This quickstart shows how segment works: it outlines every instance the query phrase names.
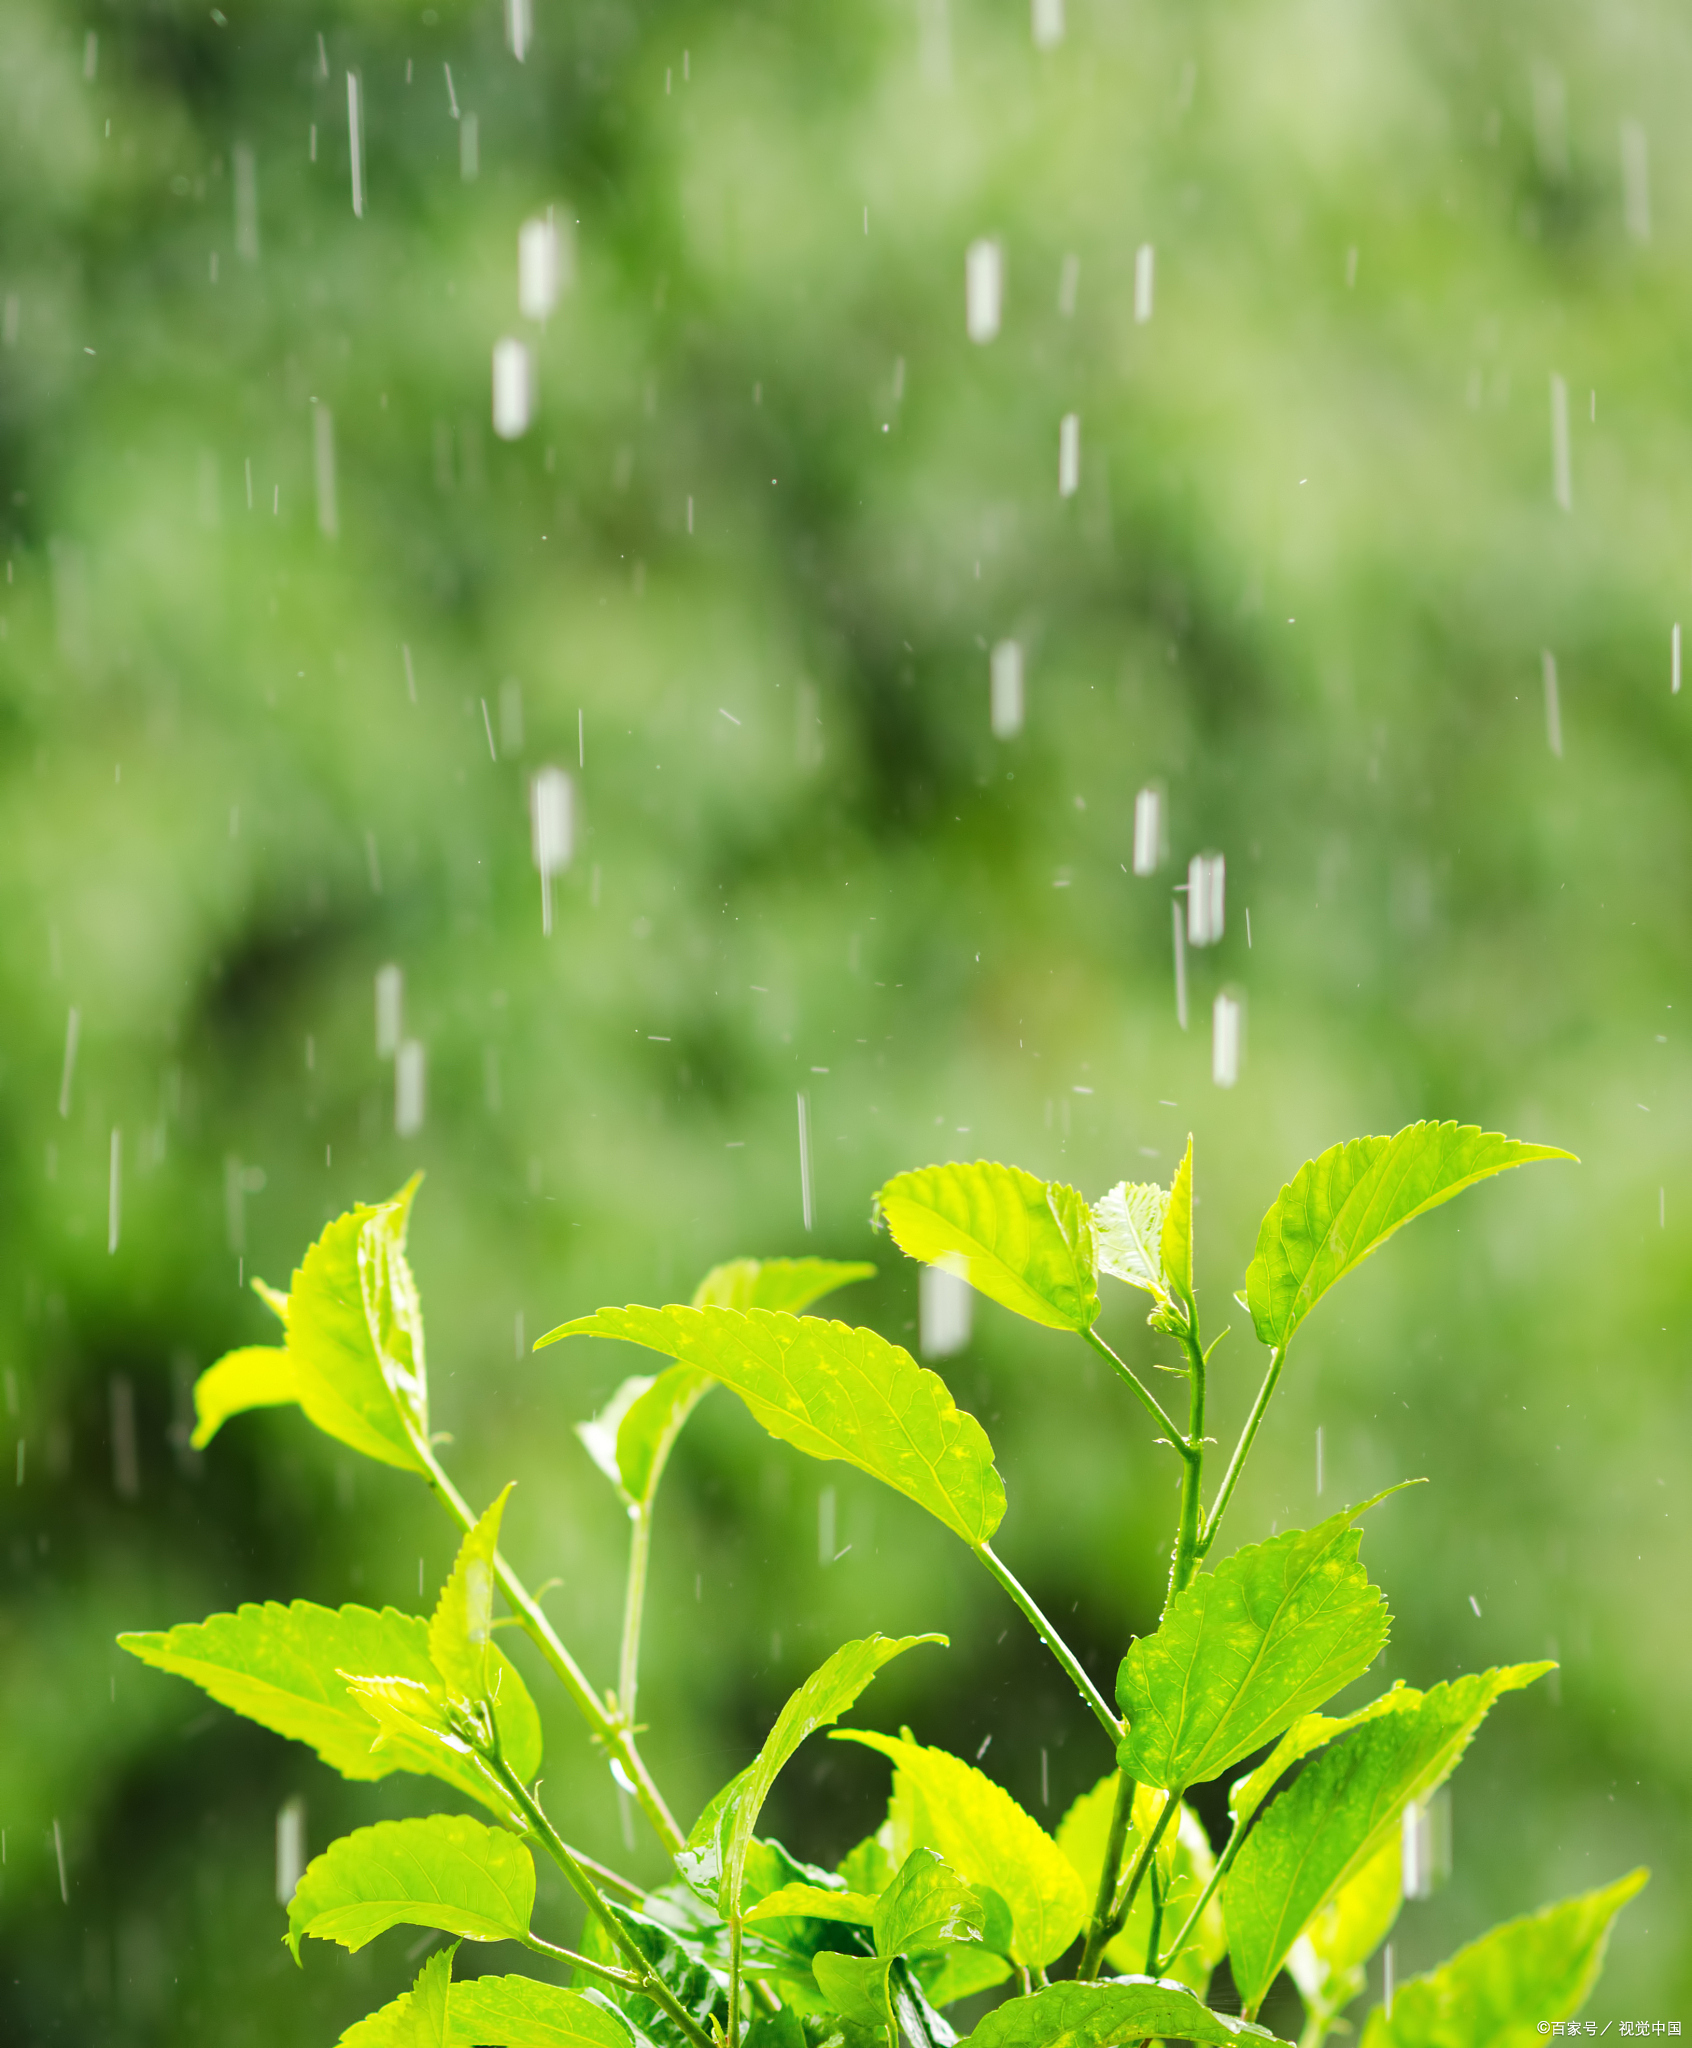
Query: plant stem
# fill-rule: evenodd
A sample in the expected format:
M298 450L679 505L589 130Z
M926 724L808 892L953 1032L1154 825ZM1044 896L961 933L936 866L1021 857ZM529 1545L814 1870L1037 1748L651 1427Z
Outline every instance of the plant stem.
M585 1868L558 1834L546 1815L502 1758L496 1755L488 1759L530 1826L588 1908L595 1913L613 1941L632 1966L641 1992L664 2010L696 2048L716 2048L714 2043L658 1976L636 1942L611 1911Z
M587 1679L521 1580L498 1552L494 1560L497 1580L524 1628L560 1680L589 1727L627 1774L646 1816L669 1854L674 1855L686 1842L640 1755L633 1732L619 1713L611 1714L595 1695ZM415 1436L412 1440L433 1490L466 1532L474 1526L476 1519L427 1444Z
M644 1992L644 1981L633 1973L603 1962L593 1960L570 1949L547 1941L531 1932L525 1939L525 1945L537 1953L566 1961L576 1969L593 1975L621 1989Z
M1152 1899L1149 1936L1147 1947L1146 1973L1155 1977L1158 1973L1156 1966L1161 1935L1164 1904L1164 1890L1159 1869L1154 1860L1150 1868L1149 1879Z
M1137 1892L1168 1825L1178 1811L1185 1791L1183 1787L1169 1791L1165 1805L1140 1852L1121 1897L1111 1916L1102 1948L1107 1946L1121 1931L1131 1911Z
M1123 1359L1093 1331L1089 1329L1081 1333L1087 1343L1106 1360L1112 1367L1133 1389L1165 1431L1171 1444L1183 1457L1187 1455L1180 1430L1156 1396Z
M988 1570L1021 1610L1069 1677L1104 1729L1113 1747L1123 1734L1123 1723L1112 1711L1074 1654L1022 1585L996 1555L989 1544L983 1542L974 1548Z
M1130 1822L1136 1786L1134 1779L1123 1773L1119 1778L1093 1912L1077 1974L1081 1980L1096 1976L1109 1937L1107 1932Z
M651 1518L648 1506L638 1504L630 1508L630 1544L623 1627L619 1661L618 1699L621 1718L632 1730L634 1722L641 1634L651 1537Z
M1249 1821L1235 1823L1221 1857L1217 1860L1210 1878L1176 1937L1168 1953L1151 1973L1155 1975L1170 1966L1182 1951L1202 1915L1233 1863L1249 1829Z
M1199 1551L1200 1560L1209 1551L1279 1377L1286 1353L1283 1347L1272 1352L1270 1365L1250 1412L1209 1516Z
M1201 1557L1202 1491L1206 1389L1206 1361L1198 1329L1196 1308L1189 1307L1189 1324L1183 1342L1189 1356L1189 1420L1185 1446L1186 1456L1183 1470L1179 1524L1164 1615L1168 1614L1170 1602L1190 1583Z

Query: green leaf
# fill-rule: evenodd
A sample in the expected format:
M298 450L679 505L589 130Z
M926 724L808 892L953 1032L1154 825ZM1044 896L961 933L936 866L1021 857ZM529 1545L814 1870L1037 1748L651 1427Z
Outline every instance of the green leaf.
M805 1884L790 1884L766 1895L746 1912L745 1918L750 1922L776 1918L804 1917L870 1928L874 1923L877 1900L869 1895Z
M1278 2037L1253 2024L1211 2011L1186 1987L1141 1977L1104 1982L1066 1982L1005 2002L987 2015L967 2038L965 2048L1111 2048L1156 2036L1205 2045L1276 2041Z
M230 1351L197 1379L194 1389L196 1424L190 1441L195 1449L205 1448L230 1416L255 1408L297 1403L299 1397L298 1377L289 1353L284 1347L256 1346Z
M591 1456L629 1503L649 1510L673 1444L701 1398L715 1382L697 1369L677 1364L655 1378L644 1375L626 1380L598 1416L576 1428ZM810 1259L740 1260L713 1268L694 1291L693 1307L719 1306L743 1310L758 1307L798 1314L822 1296L853 1281L873 1276L875 1268L867 1263Z
M298 1961L301 1940L308 1935L355 1951L389 1928L402 1924L436 1928L460 1938L481 1941L523 1938L528 1932L536 1884L530 1851L512 1835L463 1816L437 1815L429 1818L381 1822L341 1838L308 1865L290 1903L287 1941Z
M915 1847L888 1889L875 1904L872 1926L877 1953L887 1957L920 1954L952 1944L981 1943L986 1925L986 1913L981 1899L949 1869L936 1850Z
M716 2022L727 2018L722 1978L702 1959L698 1940L688 1940L676 1924L665 1924L611 1901L606 1908L677 2003L709 2034L716 2035ZM619 1989L616 2005L636 2031L637 2043L649 2048L688 2048L688 2038L671 2014L644 1992ZM597 1914L587 1916L581 1936L583 1954L626 1969L629 1960L613 1942ZM597 2003L604 1994L595 1989L588 1994Z
M891 1833L890 1826L884 1825L882 1829L857 1844L838 1865L838 1872L849 1888L876 1897L890 1884L899 1866L888 1845Z
M1387 1841L1397 1839L1406 1803L1426 1798L1455 1768L1474 1733L1501 1694L1532 1683L1551 1666L1543 1663L1495 1669L1436 1686L1424 1694L1401 1686L1376 1703L1374 1712L1319 1751L1288 1789L1277 1795L1246 1838L1223 1893L1234 1980L1247 2009L1259 2004L1300 1933L1323 1904L1362 1870Z
M451 1969L457 1943L428 1957L413 1987L385 2006L354 2025L343 2034L337 2048L448 2048L448 2015L452 1992Z
M858 1957L820 1950L812 1959L813 1973L822 1992L844 2019L885 2035L889 2043L895 2042L897 2032L891 2009L888 1981L893 1959L889 1957Z
M1366 1671L1387 1640L1388 1616L1381 1596L1357 1561L1361 1532L1351 1524L1369 1503L1343 1511L1311 1531L1293 1531L1235 1553L1175 1596L1157 1633L1133 1642L1118 1671L1117 1700L1130 1725L1119 1751L1120 1766L1141 1783L1178 1790L1213 1778Z
M501 1675L492 1660L493 1601L495 1586L495 1561L502 1517L513 1484L508 1484L465 1536L429 1624L430 1658L451 1695L475 1705L491 1701L490 1682Z
M478 1977L454 1986L450 2011L449 2048L631 2048L631 2031L615 2013L579 1992L515 1975Z
M1089 1329L1099 1314L1092 1215L1083 1197L1062 1183L1047 1183L1022 1169L986 1162L942 1165L900 1174L885 1184L876 1195L876 1209L902 1251L916 1260L941 1266L1013 1312L1046 1327L1077 1331Z
M766 1260L740 1259L713 1268L698 1285L691 1300L694 1307L718 1306L743 1310L758 1308L800 1314L817 1300L843 1286L874 1276L876 1269L872 1263L803 1258Z
M1190 1134L1184 1154L1174 1176L1162 1223L1160 1245L1162 1264L1172 1287L1181 1301L1191 1305L1194 1289L1192 1193L1193 1140Z
M719 1908L725 1920L733 1921L740 1913L744 1864L762 1806L781 1769L810 1734L835 1723L886 1664L916 1645L947 1642L943 1636L927 1635L890 1639L878 1634L842 1645L801 1685L785 1704L753 1765L734 1782L738 1789L722 1810Z
M1004 1491L985 1433L975 1419L959 1410L942 1380L872 1330L763 1310L694 1309L675 1306L610 1308L551 1330L539 1343L586 1335L623 1339L676 1358L732 1388L768 1432L818 1459L843 1461L869 1473L926 1509L973 1548L988 1541L1005 1513Z
M1095 1204L1092 1212L1101 1270L1164 1301L1168 1299L1169 1287L1160 1249L1169 1194L1155 1183L1135 1184L1120 1182Z
M1160 1923L1160 1943L1166 1943L1181 1927L1211 1878L1215 1859L1199 1817L1183 1803L1175 1827L1166 1830L1155 1853L1164 1902ZM1077 1798L1060 1824L1056 1840L1082 1880L1084 1898L1096 1899L1120 1775L1114 1773ZM1206 1906L1191 1938L1163 1972L1203 1995L1212 1972L1227 1946L1219 1903L1213 1898ZM1150 1885L1142 1885L1122 1930L1105 1950L1105 1960L1113 1970L1132 1973L1146 1969L1153 1909ZM1130 1823L1120 1867L1130 1870L1161 1814L1167 1794L1136 1784Z
M939 1955L919 1959L912 1965L927 1998L935 2007L942 2007L996 1986L1010 1977L1012 1966L1004 1955L974 1947L954 1947Z
M841 1730L834 1739L858 1742L887 1756L896 1765L895 1802L906 1801L910 1839L904 1853L918 1846L933 1847L967 1884L995 1889L1009 1907L1014 1929L1013 1957L1026 1967L1043 1967L1061 1956L1080 1929L1088 1904L1073 1866L1043 1829L1004 1789L970 1765L944 1751L871 1731Z
M391 1738L373 1752L379 1730L344 1675L379 1674L434 1687L427 1622L389 1607L379 1613L354 1605L335 1611L298 1600L290 1606L253 1604L164 1632L122 1634L118 1644L145 1663L190 1679L221 1704L285 1737L304 1741L345 1778L374 1780L399 1768L441 1778L505 1816L508 1809L504 1794L470 1758L442 1752L437 1745ZM519 1675L496 1647L491 1656L499 1676L498 1724L504 1753L520 1779L530 1780L541 1767L539 1716Z
M330 1224L305 1255L286 1298L260 1289L285 1322L295 1398L318 1429L372 1458L408 1470L423 1470L414 1442L428 1437L427 1393L421 1309L404 1252L405 1231L420 1174L386 1203L357 1206ZM231 1366L245 1354L235 1352L213 1366L196 1386L197 1440L204 1444L237 1408L282 1400L280 1369Z
M1539 1913L1501 1925L1427 1975L1398 1985L1390 2021L1379 2007L1369 2013L1361 2048L1527 2048L1541 2039L1540 2028L1575 2014L1588 1998L1598 1976L1615 1914L1647 1883L1649 1873L1641 1867L1611 1885L1543 1909Z
M1309 2011L1324 2017L1336 2015L1366 1990L1366 1962L1385 1939L1396 1919L1402 1898L1402 1839L1389 1837L1366 1864L1317 1913L1287 1954L1287 1966Z
M1484 1178L1533 1161L1575 1158L1559 1148L1528 1144L1453 1123L1420 1122L1390 1137L1365 1137L1332 1147L1300 1168L1263 1218L1245 1289L1259 1341L1281 1350L1323 1294L1379 1247L1398 1228Z

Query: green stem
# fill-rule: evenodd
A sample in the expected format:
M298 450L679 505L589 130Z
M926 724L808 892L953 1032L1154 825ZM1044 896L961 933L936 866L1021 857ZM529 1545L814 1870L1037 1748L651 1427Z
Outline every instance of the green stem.
M1217 1860L1209 1880L1191 1910L1169 1950L1152 1974L1156 1975L1171 1966L1184 1948L1200 1918L1231 1867L1248 1832L1250 1824L1249 1820L1235 1823L1221 1857Z
M986 1568L1029 1620L1042 1640L1064 1670L1105 1731L1114 1749L1123 1732L1123 1723L1112 1711L1074 1654L1023 1586L996 1555L987 1542L973 1547Z
M1188 1329L1182 1340L1189 1357L1189 1418L1182 1481L1180 1516L1164 1613L1166 1618L1172 1601L1190 1582L1201 1558L1202 1486L1206 1392L1206 1359L1198 1332L1196 1309L1189 1308Z
M630 1546L623 1626L619 1663L618 1698L621 1717L632 1730L634 1722L644 1600L647 1582L651 1535L651 1516L646 1506L636 1505L630 1509Z
M1169 1791L1164 1807L1137 1858L1120 1900L1111 1916L1103 1946L1107 1947L1121 1931L1130 1913L1140 1885L1165 1832L1178 1811L1184 1794L1183 1787Z
M644 1981L632 1972L587 1957L566 1947L546 1941L530 1932L524 1939L524 1944L534 1952L565 1961L578 1971L590 1974L620 1989L644 1992Z
M1183 1457L1187 1455L1181 1433L1174 1421L1152 1391L1114 1350L1092 1330L1080 1332L1087 1343L1106 1360L1112 1367L1133 1389L1165 1431L1171 1444Z
M1285 1357L1285 1346L1273 1351L1269 1368L1250 1412L1209 1516L1199 1552L1200 1560L1210 1549L1278 1380Z
M646 1816L669 1854L675 1855L686 1841L640 1756L634 1733L619 1714L609 1713L531 1595L501 1554L495 1553L495 1576L526 1631L560 1680L589 1727L628 1776ZM413 1443L432 1489L466 1532L474 1526L476 1519L427 1444L414 1435Z
M727 2007L726 2042L736 2044L739 2038L738 2022L743 1948L743 1926L737 1900L730 1924L730 1970Z
M1109 1937L1108 1928L1131 1816L1136 1786L1133 1778L1124 1773L1119 1777L1094 1907L1077 1976L1084 1980L1096 1976Z
M597 1916L613 1942L632 1966L641 1992L662 2008L693 2044L693 2048L717 2048L715 2044L663 1983L633 1938L610 1909L583 1865L561 1838L541 1808L503 1759L496 1755L488 1759L530 1827L586 1905Z
M1164 1904L1164 1890L1159 1870L1154 1860L1149 1873L1152 1900L1149 1936L1147 1947L1146 1974L1155 1977L1158 1973L1156 1966L1161 1935Z

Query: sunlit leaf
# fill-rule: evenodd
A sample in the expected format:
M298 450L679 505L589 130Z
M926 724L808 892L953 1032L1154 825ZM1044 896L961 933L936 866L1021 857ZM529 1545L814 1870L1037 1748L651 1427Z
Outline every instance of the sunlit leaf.
M428 1412L421 1309L403 1247L409 1212L421 1176L416 1176L387 1203L357 1206L328 1225L295 1272L288 1297L262 1290L286 1323L286 1353L295 1379L292 1396L282 1394L280 1368L230 1366L248 1353L232 1353L209 1369L195 1390L201 1443L239 1408L295 1398L317 1428L367 1456L405 1469L422 1470L414 1442L428 1437Z
M725 1979L702 1959L696 1943L690 1945L679 1928L611 1901L606 1908L681 2009L712 2034L716 2023L726 2017ZM671 2014L645 1992L618 1989L616 2003L635 2031L637 2044L649 2044L649 2048L690 2048L688 2037ZM589 1957L627 1969L628 1959L610 1937L597 1914L587 1915L580 1938L581 1951ZM597 2003L604 1995L596 1988L585 1994Z
M713 1268L700 1283L691 1299L694 1307L718 1306L742 1310L761 1308L798 1315L827 1294L851 1283L873 1277L876 1269L872 1263L835 1261L818 1258L782 1259L767 1260L739 1259Z
M1389 1624L1384 1602L1358 1561L1360 1507L1343 1511L1311 1531L1291 1531L1232 1555L1177 1594L1157 1632L1132 1643L1118 1673L1117 1699L1130 1727L1118 1751L1121 1766L1140 1783L1173 1789L1203 1783L1282 1731L1365 1671L1386 1642Z
M455 1985L451 1997L449 2048L630 2048L632 2035L619 2016L579 1992L520 1976L481 1976Z
M895 1765L908 1806L909 1849L933 1847L966 1883L996 1890L1010 1909L1014 1934L1013 1958L1028 1967L1043 1967L1062 1955L1079 1930L1089 1903L1070 1861L1034 1819L1005 1790L974 1767L944 1751L871 1731L841 1730L834 1739L858 1742L887 1756Z
M204 1449L229 1417L255 1408L296 1403L299 1398L298 1380L292 1358L284 1347L254 1346L227 1353L197 1379L194 1389L196 1424L190 1441L195 1449Z
M1405 1224L1480 1180L1533 1161L1575 1158L1559 1148L1522 1143L1469 1126L1429 1121L1408 1126L1392 1137L1365 1137L1332 1147L1300 1168L1264 1217L1245 1290L1257 1335L1263 1344L1282 1349L1321 1296Z
M1504 1692L1524 1687L1553 1667L1543 1663L1495 1669L1436 1686L1426 1693L1398 1687L1377 1703L1376 1711L1320 1750L1287 1789L1274 1798L1247 1837L1224 1887L1224 1908L1235 1984L1248 2008L1259 2003L1298 1936L1320 1907L1367 1864L1387 1841L1399 1839L1402 1812L1409 1801L1424 1799L1449 1775L1492 1706Z
M465 1940L521 1939L528 1932L536 1882L530 1852L515 1836L463 1816L438 1815L423 1819L381 1822L341 1838L308 1865L290 1902L288 1942L298 1960L301 1939L310 1936L357 1950L394 1925L407 1924L438 1929Z
M1614 1883L1497 1927L1432 1972L1397 1985L1390 2021L1381 2007L1369 2013L1360 2048L1528 2048L1542 2038L1541 2030L1578 2012L1596 1983L1614 1917L1648 1880L1649 1872L1638 1869Z
M747 1911L746 1918L751 1921L790 1917L806 1917L865 1927L873 1927L877 1902L874 1897L844 1890L832 1890L812 1885L790 1884L766 1895Z
M1184 1922L1211 1877L1215 1859L1199 1816L1183 1804L1174 1826L1166 1829L1155 1853L1163 1894L1159 1942L1165 1946ZM1096 1898L1120 1776L1113 1773L1076 1799L1061 1822L1055 1839L1080 1876L1089 1905ZM1212 1972L1227 1947L1219 1901L1211 1899L1178 1957L1171 1959L1162 1972L1203 1995ZM1105 1950L1105 1961L1114 1971L1141 1973L1147 1965L1153 1914L1151 1886L1142 1884L1120 1933ZM1145 1785L1136 1785L1129 1828L1120 1867L1132 1868L1142 1846L1160 1817L1167 1795Z
M981 1947L952 1947L939 1955L916 1959L912 1966L929 2001L939 2009L1005 1982L1013 1967L1006 1956Z
M224 1706L284 1736L310 1744L327 1764L351 1779L378 1779L399 1768L440 1778L505 1815L505 1799L472 1760L445 1753L436 1745L392 1739L372 1750L379 1729L342 1674L382 1674L432 1688L436 1683L427 1622L389 1607L378 1612L352 1605L336 1611L300 1601L253 1605L163 1632L120 1635L119 1644L147 1664L188 1678ZM499 1676L497 1720L504 1753L519 1777L528 1781L541 1767L539 1718L520 1676L495 1646L491 1658Z
M1100 1270L1149 1293L1161 1301L1168 1297L1168 1282L1163 1265L1161 1243L1164 1219L1169 1197L1166 1190L1154 1183L1134 1184L1121 1181L1094 1205L1093 1215Z
M454 1988L451 1973L457 1943L436 1952L425 1962L412 1988L384 2007L356 2023L341 2036L338 2048L449 2048L449 2006Z
M877 1210L901 1250L914 1259L943 1267L1012 1311L1046 1327L1085 1331L1099 1316L1092 1217L1083 1196L1060 1183L1048 1183L1021 1169L984 1161L943 1165L900 1174L885 1184L876 1195Z
M678 1363L656 1377L641 1376L625 1380L599 1415L576 1430L595 1462L631 1504L650 1508L673 1444L700 1399L715 1383L709 1375ZM799 1314L823 1295L875 1273L872 1264L814 1259L738 1260L711 1269L694 1292L693 1307L717 1306L743 1310L756 1307Z
M1160 1245L1163 1267L1171 1285L1181 1300L1189 1303L1193 1300L1194 1280L1192 1207L1193 1141L1190 1134L1185 1151L1174 1176L1162 1223Z
M839 1460L866 1471L922 1506L973 1547L989 1540L1005 1512L1004 1492L985 1433L973 1417L959 1410L944 1382L872 1330L763 1310L609 1307L549 1332L539 1343L577 1336L619 1338L670 1355L731 1387L768 1432L818 1459Z
M883 1666L914 1646L947 1642L943 1636L927 1635L891 1639L878 1634L843 1644L787 1700L752 1766L734 1782L737 1788L722 1810L719 1909L726 1920L733 1920L741 1911L741 1892L746 1856L762 1806L779 1772L806 1738L819 1729L831 1726L850 1708Z
M430 1656L449 1692L472 1704L491 1700L490 1681L499 1675L491 1657L496 1554L503 1512L513 1486L508 1485L464 1537L428 1628Z
M987 1917L981 1900L933 1850L921 1847L914 1849L887 1890L875 1904L872 1926L876 1949L881 1955L919 1954L953 1944L982 1942Z
M888 1981L893 1958L880 1956L864 1957L821 1951L813 1959L812 1968L822 1993L845 2019L894 2041L897 2031L891 2008Z
M967 2038L965 2048L1114 2048L1156 2036L1205 2045L1277 2041L1277 2037L1257 2025L1211 2011L1185 1986L1142 1978L1097 1982L1065 1982L1005 2002L988 2014Z

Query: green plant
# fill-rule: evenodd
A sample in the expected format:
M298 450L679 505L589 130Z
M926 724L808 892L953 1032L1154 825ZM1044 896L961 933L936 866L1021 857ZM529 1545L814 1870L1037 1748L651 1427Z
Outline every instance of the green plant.
M1207 1347L1194 1283L1191 1142L1170 1187L1120 1184L1097 1203L1014 1167L951 1164L899 1175L879 1192L878 1215L904 1253L950 1270L1019 1316L1081 1337L1153 1415L1183 1474L1167 1596L1157 1630L1127 1646L1111 1704L991 1545L1006 1504L989 1439L934 1374L877 1334L803 1313L870 1267L815 1260L735 1261L708 1274L688 1306L605 1308L539 1340L595 1336L640 1344L667 1361L657 1376L629 1379L581 1436L627 1508L632 1541L617 1691L599 1696L497 1547L506 1493L476 1517L441 1468L429 1428L421 1311L403 1246L415 1185L331 1223L282 1294L259 1288L284 1325L283 1344L231 1352L198 1382L199 1443L241 1409L292 1402L341 1443L422 1476L466 1532L432 1616L272 1604L121 1641L133 1653L317 1753L351 1779L409 1770L442 1779L493 1818L439 1815L359 1828L309 1864L288 1908L288 1943L312 1936L356 1949L400 1923L453 1936L401 1996L344 2035L346 2045L616 2048L950 2048L946 2005L1010 1985L969 2036L971 2048L1109 2048L1158 2037L1205 2043L1273 2039L1254 2018L1283 1965L1304 1995L1310 2048L1338 2028L1399 1908L1401 1818L1445 1780L1495 1701L1552 1668L1523 1664L1384 1695L1336 1717L1319 1710L1370 1669L1388 1638L1388 1611L1359 1561L1361 1506L1211 1561L1218 1533L1300 1324L1324 1293L1403 1224L1493 1173L1563 1153L1446 1123L1337 1146L1301 1168L1265 1215L1241 1300L1269 1357L1261 1388L1210 1506L1204 1500ZM1049 1835L984 1772L911 1736L836 1729L894 1765L887 1822L830 1872L755 1832L773 1780L806 1737L839 1721L886 1662L943 1636L869 1637L838 1648L787 1702L761 1751L683 1835L639 1754L635 1709L651 1510L669 1453L697 1402L717 1382L737 1393L763 1428L811 1456L855 1464L944 1522L1014 1600L1096 1717L1115 1765ZM1491 1933L1369 2015L1364 2048L1499 2048L1577 2010L1595 1979L1613 1916L1646 1880L1644 1871ZM576 1705L673 1860L675 1880L648 1893L569 1845L539 1801L540 1726L525 1683L494 1641L496 1588ZM1101 1274L1146 1292L1188 1387L1185 1425L1097 1333ZM587 1909L579 1951L532 1930L535 1849L555 1860ZM452 1979L461 1941L513 1941L573 1973L571 1987L520 1975ZM1185 1795L1257 1757L1229 1789L1230 1834L1216 1854ZM1206 2004L1212 1974L1227 1955L1242 2019Z

